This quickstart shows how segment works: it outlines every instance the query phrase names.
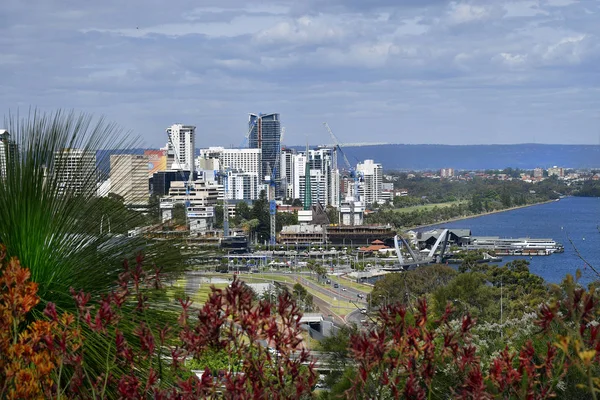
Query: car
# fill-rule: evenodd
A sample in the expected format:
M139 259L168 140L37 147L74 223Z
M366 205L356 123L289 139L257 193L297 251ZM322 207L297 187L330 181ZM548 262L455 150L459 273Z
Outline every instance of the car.
M357 298L363 299L364 297L365 296L359 293L357 294Z
M363 308L360 310L361 314L367 314L367 309L365 308Z
M331 284L331 280L329 279L327 279L326 282L326 284Z
M333 287L334 285L334 288L339 288L339 284L338 283L334 283Z
M344 287L342 287L341 289L342 291L346 291L348 290Z

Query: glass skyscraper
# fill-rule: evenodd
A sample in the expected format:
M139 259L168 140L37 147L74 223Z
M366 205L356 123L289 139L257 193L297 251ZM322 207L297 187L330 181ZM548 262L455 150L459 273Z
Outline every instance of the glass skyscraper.
M269 176L277 182L277 186L280 187L280 174L281 132L281 128L280 117L278 113L273 113L269 114L249 114L249 128L250 132L249 139L249 148L257 148L262 150L261 163L261 181L265 176Z

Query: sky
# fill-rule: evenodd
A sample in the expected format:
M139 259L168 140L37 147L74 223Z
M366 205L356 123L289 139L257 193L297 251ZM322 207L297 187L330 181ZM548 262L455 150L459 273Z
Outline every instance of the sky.
M166 128L174 123L197 125L197 147L218 146L241 147L248 128L248 112L279 113L285 130L284 145L333 143L322 123L326 121L342 143L471 144L552 143L600 145L600 0L543 0L535 1L345 0L277 0L255 1L233 0L112 0L92 1L70 0L2 0L0 7L0 109L3 115L36 107L42 110L73 109L102 116L143 139L143 146L157 148L166 144Z

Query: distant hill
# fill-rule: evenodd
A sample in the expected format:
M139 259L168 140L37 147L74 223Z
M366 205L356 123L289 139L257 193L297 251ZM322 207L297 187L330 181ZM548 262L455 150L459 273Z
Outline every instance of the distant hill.
M375 145L353 146L343 149L352 165L369 158L383 165L384 170L434 170L442 168L451 168L464 170L502 169L508 167L526 169L532 169L538 167L547 168L555 165L570 168L600 168L600 145L556 145L534 144L502 145L414 145L392 144L379 144ZM98 153L98 158L104 158L104 162L99 163L100 170L107 174L109 169L108 155L122 153L118 150L105 150ZM143 149L132 149L126 153L135 154L143 154ZM298 150L304 150L302 146L290 146ZM341 166L343 162L341 156L338 160Z
M373 145L345 148L344 152L352 164L367 159L372 159L383 165L384 170L396 170L405 169L420 170L448 168L471 170L514 168L531 169L538 167L547 168L555 165L570 168L600 168L600 145L555 145L533 144L503 145L413 145L389 144L387 145ZM343 162L340 157L339 162Z

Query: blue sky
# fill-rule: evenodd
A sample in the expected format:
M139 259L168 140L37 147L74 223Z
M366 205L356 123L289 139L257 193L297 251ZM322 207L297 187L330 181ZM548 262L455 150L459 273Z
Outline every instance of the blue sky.
M339 0L254 1L124 0L83 1L79 0L3 0L0 9L0 107L4 114L33 106L43 109L72 108L103 116L142 137L146 147L160 147L166 142L165 128L175 122L197 125L197 146L239 146L247 130L247 112L279 112L286 130L285 144L331 143L321 122L327 121L342 143L370 142L463 144L532 143L600 144L600 1L544 0L537 1Z

